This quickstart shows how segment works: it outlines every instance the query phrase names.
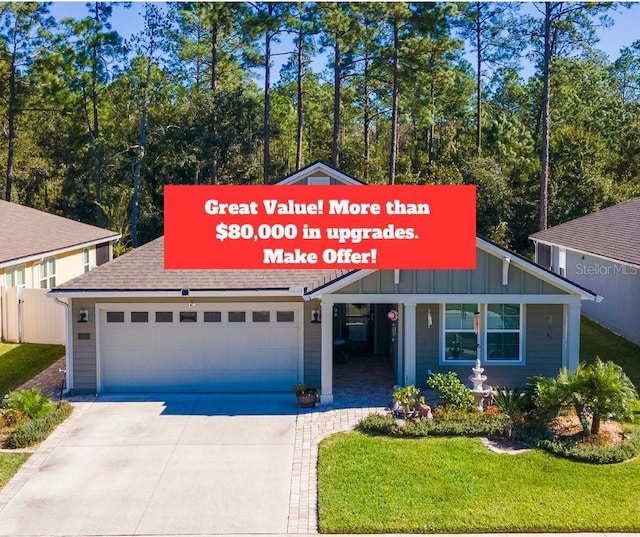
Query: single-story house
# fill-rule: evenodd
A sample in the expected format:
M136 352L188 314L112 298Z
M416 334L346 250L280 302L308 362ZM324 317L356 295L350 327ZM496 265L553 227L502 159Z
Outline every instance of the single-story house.
M583 313L603 326L640 345L640 322L638 315L640 300L640 197L639 197L530 235L536 249L536 262L552 271L592 290L605 299L584 304Z
M68 387L77 392L231 392L284 391L300 381L320 388L323 403L333 401L334 363L353 353L363 355L392 364L394 376L390 383L424 385L429 372L453 370L464 380L479 357L493 385L521 385L531 374L555 375L560 367L577 368L579 354L581 301L596 299L593 293L537 265L482 238L477 238L477 268L473 270L165 270L163 266L164 238L160 238L49 292L52 296L69 298L67 345ZM324 164L315 163L283 180L279 184L361 184L352 178Z
M0 335L6 339L21 340L23 332L34 334L40 331L32 324L46 322L45 318L32 320L24 308L29 308L37 318L38 312L54 303L46 297L36 298L44 293L20 291L24 289L50 289L113 259L112 244L121 237L117 233L14 203L0 200L0 290L1 310ZM39 302L37 307L27 303L27 299Z

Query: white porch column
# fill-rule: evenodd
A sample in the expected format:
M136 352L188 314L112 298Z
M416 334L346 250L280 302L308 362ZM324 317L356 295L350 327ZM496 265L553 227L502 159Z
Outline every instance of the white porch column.
M578 369L579 361L580 333L580 321L581 323L580 313L581 305L578 297L564 307L565 320L564 324L567 330L566 339L566 365L570 371L574 371Z
M411 385L416 383L416 303L403 303L404 315L403 331L404 347L404 385Z
M333 403L332 383L333 375L333 303L327 299L323 298L321 302L321 404L329 404Z

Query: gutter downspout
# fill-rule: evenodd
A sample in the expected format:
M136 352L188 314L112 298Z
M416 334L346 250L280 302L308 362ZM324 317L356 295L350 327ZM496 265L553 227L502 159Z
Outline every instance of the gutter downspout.
M53 296L54 301L64 306L66 310L65 321L65 369L58 368L60 373L64 372L65 376L65 381L66 391L70 390L69 375L71 370L70 363L71 358L70 354L71 344L69 335L70 331L70 318L69 313L70 311L69 304L55 296ZM61 387L60 397L62 397L63 391Z

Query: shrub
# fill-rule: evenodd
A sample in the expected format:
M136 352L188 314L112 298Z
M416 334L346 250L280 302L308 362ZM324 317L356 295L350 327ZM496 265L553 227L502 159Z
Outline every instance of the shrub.
M608 444L602 441L577 441L573 439L563 439L559 438L551 440L544 440L539 443L538 446L556 455L581 462L586 462L596 464L609 464L622 462L640 455L640 435L636 434L632 434L630 438L615 444ZM600 438L596 435L591 435L597 439Z
M55 427L65 420L70 414L73 408L68 402L64 401L55 406L53 411L44 417L32 419L18 426L11 434L6 442L6 446L13 449L18 448L24 448L42 441L48 437Z
M401 416L405 417L413 415L425 401L423 397L420 396L420 391L415 385L408 385L410 386L396 388L393 394L394 408L394 412Z
M441 373L437 373L430 376L427 380L427 385L436 391L443 404L447 407L460 410L471 411L474 409L474 397L470 390L467 389L458 378L455 372L450 371L445 374Z
M513 419L516 419L524 414L525 405L525 401L523 397L523 393L517 388L511 389L496 387L493 393L493 403L504 413L508 415Z
M562 382L559 383L557 379L539 376L535 376L530 378L527 384L525 394L525 408L528 403L532 414L536 420L546 423L550 422L553 418L557 416L567 398L567 386Z
M32 388L32 389L17 391L10 393L5 403L5 407L10 410L14 410L19 412L31 419L42 418L49 414L53 411L54 407L50 397L42 395L38 388Z
M399 420L390 415L371 414L360 421L358 427L361 431L371 434L411 438L431 436L500 436L510 419L503 414L493 416L485 413L447 410L440 407L434 413L434 419Z

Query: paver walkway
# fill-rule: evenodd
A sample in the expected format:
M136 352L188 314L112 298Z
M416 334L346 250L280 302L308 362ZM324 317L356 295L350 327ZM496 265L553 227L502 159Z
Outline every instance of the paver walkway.
M29 389L34 387L38 387L42 394L51 396L54 400L59 398L60 394L60 390L65 373L60 371L65 369L65 357L62 357L46 369L16 389L18 390Z

